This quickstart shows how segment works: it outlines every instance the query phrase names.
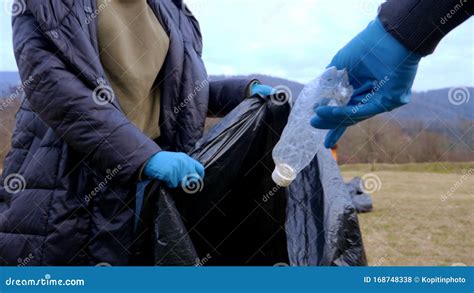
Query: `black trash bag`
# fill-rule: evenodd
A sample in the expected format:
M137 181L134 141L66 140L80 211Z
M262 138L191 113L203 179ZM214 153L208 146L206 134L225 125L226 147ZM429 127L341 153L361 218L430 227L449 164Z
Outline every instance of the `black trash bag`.
M161 190L156 210L154 232L156 244L155 249L155 255L160 257L155 257L155 265L166 265L187 266L199 264L199 258L185 226L170 194L163 190Z
M161 187L159 183L156 183L147 187L145 201L145 203L141 212L138 228L136 232L137 238L132 248L133 255L129 265L138 266L148 266L152 265L163 266L192 266L199 263L199 258L179 212L176 207L173 199L171 193Z
M257 265L262 266L285 265L307 266L326 265L367 265L356 212L338 169L330 153L325 151L308 166L288 189L280 188L273 183L271 176L274 166L271 153L286 124L290 109L288 104L282 105L261 97L253 97L244 101L213 128L199 141L190 155L204 164L206 168L205 182L193 178L179 190L163 190L153 192L166 200L175 216L166 215L173 221L164 219L159 207L154 215L155 233L153 237L155 260L156 265L177 265L184 264L207 265ZM172 230L167 225L176 225ZM177 210L173 206L174 199Z
M359 177L354 177L350 182L346 183L352 198L355 207L358 213L367 213L373 211L373 204L372 199L370 195L364 192L363 188L364 184L363 179Z

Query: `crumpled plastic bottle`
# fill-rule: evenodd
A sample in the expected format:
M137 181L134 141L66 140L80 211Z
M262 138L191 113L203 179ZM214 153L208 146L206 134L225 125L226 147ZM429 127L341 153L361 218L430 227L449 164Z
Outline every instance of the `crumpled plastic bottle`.
M314 128L310 125L310 121L314 114L313 108L317 103L321 106L346 106L350 99L353 93L353 89L349 82L347 70L337 70L334 66L326 70L323 74L306 85L299 96L293 107L287 124L279 141L273 151L273 158L276 167L272 175L273 182L282 187L288 187L296 177L314 158L317 153L324 147L323 143L328 131Z

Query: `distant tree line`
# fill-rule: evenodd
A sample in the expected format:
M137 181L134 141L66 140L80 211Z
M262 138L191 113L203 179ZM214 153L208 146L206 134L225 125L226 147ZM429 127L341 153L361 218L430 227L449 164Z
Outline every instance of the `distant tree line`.
M446 125L445 131L435 130L419 122L389 120L378 118L374 118L350 128L340 142L338 150L340 164L357 163L409 163L428 162L451 161L466 162L474 161L474 121L462 121L454 125Z

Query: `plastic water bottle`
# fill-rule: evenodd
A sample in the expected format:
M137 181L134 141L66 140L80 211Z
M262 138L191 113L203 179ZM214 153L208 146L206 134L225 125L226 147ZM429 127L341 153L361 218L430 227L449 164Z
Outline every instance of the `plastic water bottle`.
M322 106L346 106L352 95L353 89L349 83L347 70L338 70L333 66L324 72L321 76L315 79L305 86L294 105L290 114L288 122L284 130L280 140L273 150L273 158L276 166L272 176L273 181L278 185L282 187L288 187L300 172L312 161L319 150L324 147L323 142L328 131L314 128L310 125L310 121L314 114L314 107L317 103Z

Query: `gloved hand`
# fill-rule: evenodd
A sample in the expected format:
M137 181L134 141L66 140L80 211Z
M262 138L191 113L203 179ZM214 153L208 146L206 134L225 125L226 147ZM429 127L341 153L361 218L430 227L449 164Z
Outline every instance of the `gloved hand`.
M159 180L165 182L169 188L177 188L182 181L187 175L197 174L202 178L204 178L205 170L202 164L183 153L169 152L165 152L163 151L152 156L145 166L144 170L144 174L150 178Z
M349 80L354 89L354 94L346 107L315 106L316 116L310 121L313 127L321 129L330 129L325 141L325 146L329 148L333 147L344 133L346 128L379 114L390 111L406 104L410 101L411 90L417 71L421 56L411 52L404 47L391 34L387 32L378 18L363 31L337 53L328 67L335 66L338 70L347 69L349 73Z
M251 85L251 96L256 95L254 94L259 94L265 97L265 96L269 96L275 93L275 89L269 86L260 84L259 83L255 83Z

